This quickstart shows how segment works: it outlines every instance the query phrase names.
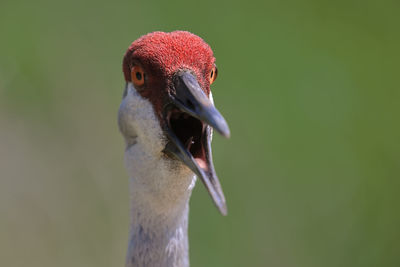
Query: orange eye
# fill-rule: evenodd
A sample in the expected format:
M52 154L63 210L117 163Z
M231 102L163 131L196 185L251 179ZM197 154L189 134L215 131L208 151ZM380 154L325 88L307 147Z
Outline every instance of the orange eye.
M131 79L134 85L139 87L143 85L145 81L145 74L143 70L140 66L137 65L133 67L131 71Z
M218 72L217 67L215 67L211 70L209 80L210 81L210 85L214 82L217 77Z

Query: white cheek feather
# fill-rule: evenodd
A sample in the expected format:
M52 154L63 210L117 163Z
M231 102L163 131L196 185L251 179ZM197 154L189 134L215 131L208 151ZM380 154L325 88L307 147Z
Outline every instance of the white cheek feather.
M160 123L149 100L142 97L131 83L128 83L127 91L126 95L121 104L119 112L119 122L121 131L125 138L127 145L125 153L125 164L131 179L131 191L133 196L137 192L151 192L152 194L141 196L152 200L155 209L160 209L169 210L164 206L169 204L173 205L182 194L190 194L195 184L195 177L191 170L178 160L167 159L163 153L167 140L161 128ZM154 198L161 200L157 208L157 202Z
M131 136L135 136L138 138L137 142L141 143L147 147L149 153L159 153L165 145L165 139L158 118L157 118L151 103L140 95L135 88L132 83L127 83L127 93L120 106L119 115L119 120L121 131L127 140Z
M213 96L211 91L210 90L209 98L212 104L214 105L214 101Z
M188 191L192 191L195 185L197 178L198 177L194 175L192 180L188 187Z
M212 104L214 105L214 101L213 96L211 91L210 90L209 98ZM213 129L211 126L210 137L211 142L212 141L213 135Z

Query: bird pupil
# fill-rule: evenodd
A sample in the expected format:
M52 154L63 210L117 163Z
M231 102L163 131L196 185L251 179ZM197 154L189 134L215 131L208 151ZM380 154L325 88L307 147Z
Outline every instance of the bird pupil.
M140 72L136 72L136 78L139 80L143 79L142 78L142 74Z
M212 69L211 74L211 79L213 77L214 71Z

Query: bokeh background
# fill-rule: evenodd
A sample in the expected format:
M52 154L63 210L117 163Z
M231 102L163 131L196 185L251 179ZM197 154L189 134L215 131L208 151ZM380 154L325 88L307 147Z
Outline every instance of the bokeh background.
M214 48L220 75L213 86L215 102L230 124L232 136L229 141L215 135L214 144L215 164L228 201L229 217L219 215L201 184L196 187L191 202L190 225L191 266L274 266L279 267L400 266L400 128L399 124L400 106L399 52L400 42L400 1L277 1L172 1L52 1L2 0L0 4L0 266L59 266L124 266L129 224L128 178L123 165L123 141L117 129L116 115L124 87L121 63L123 54L131 42L145 33L157 30L190 30L203 38Z

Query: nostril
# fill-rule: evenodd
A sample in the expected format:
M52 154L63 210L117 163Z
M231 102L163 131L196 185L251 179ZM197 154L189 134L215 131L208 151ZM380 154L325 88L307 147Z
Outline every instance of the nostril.
M187 104L186 102L188 108L192 110L194 110L194 104L189 100L187 100Z

